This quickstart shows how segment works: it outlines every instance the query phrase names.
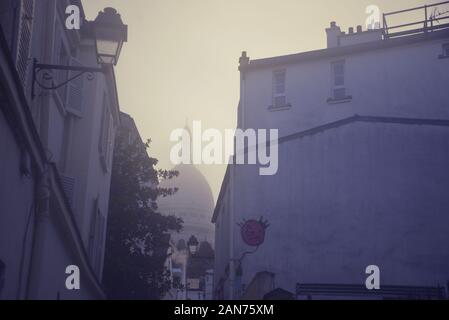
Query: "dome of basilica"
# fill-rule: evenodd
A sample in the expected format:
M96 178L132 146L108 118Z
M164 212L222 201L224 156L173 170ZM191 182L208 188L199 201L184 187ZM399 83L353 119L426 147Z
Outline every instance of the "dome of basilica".
M159 186L163 187L178 188L178 191L173 195L158 199L159 212L168 215L174 215L181 218L184 222L181 232L172 234L172 239L175 244L182 239L186 242L192 234L200 241L207 241L214 244L214 226L211 222L214 206L213 196L208 182L199 170L194 165L180 164L172 169L179 172L179 176L172 179L162 181Z

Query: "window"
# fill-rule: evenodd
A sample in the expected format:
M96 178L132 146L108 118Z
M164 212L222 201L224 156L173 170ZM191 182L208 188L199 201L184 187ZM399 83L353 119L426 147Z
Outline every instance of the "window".
M103 256L105 241L106 221L105 217L99 209L96 213L95 232L95 239L94 244L95 242L94 248L95 254L94 263L95 269L98 275L101 275Z
M273 108L285 107L286 105L286 74L285 70L279 70L273 72Z
M59 19L55 19L54 24L55 31L54 34L54 59L55 63L59 65L68 66L70 62L71 56L69 48L65 41L64 26L63 22ZM69 72L66 70L56 70L55 73L55 83L60 84L67 80L69 76ZM56 90L58 94L60 99L60 103L65 107L67 92L67 86L62 86Z
M77 77L68 83L66 87L67 87L65 106L66 106L67 110L76 115L82 116L83 109L82 104L83 106L83 85L84 79L83 75ZM81 62L74 58L70 58L70 65L75 66L83 66ZM80 72L72 71L68 73L70 78L74 77Z
M338 101L350 99L351 97L347 95L346 91L345 82L345 63L344 59L339 61L333 62L331 64L331 98L327 101Z
M344 87L345 81L345 65L344 61L339 61L332 63L333 86L336 88Z
M62 186L68 201L68 202L74 212L74 206L73 208L74 202L76 179L73 177L68 176L61 174L60 175Z
M94 202L94 208L92 216L91 214L90 227L89 237L88 244L88 252L94 269L98 276L101 274L102 267L103 255L105 243L106 223L106 219L99 208L99 199L97 198Z
M447 43L442 45L442 51L443 51L441 56L439 57L442 58L449 58L449 43Z
M31 39L33 23L34 9L34 0L24 0L20 2L20 20L18 37L17 42L17 46L16 67L20 78L23 84L25 84L30 59L29 56L31 45Z
M109 171L112 160L113 144L113 120L108 101L106 94L104 94L103 101L100 135L99 147L100 159L104 169L106 172Z
M59 46L58 59L58 64L61 65L65 66L69 65L69 55L63 41L61 40L57 39L57 41L59 40L60 42ZM62 83L68 79L68 71L66 70L59 70L58 73L57 80L58 78L58 83ZM65 103L67 91L66 86L63 86L58 89L58 92L63 103Z

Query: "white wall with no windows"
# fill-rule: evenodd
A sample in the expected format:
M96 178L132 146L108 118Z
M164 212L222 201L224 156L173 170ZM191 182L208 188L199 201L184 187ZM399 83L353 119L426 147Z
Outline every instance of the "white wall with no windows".
M244 252L251 249L241 241L239 227L235 224L246 219L258 219L261 215L269 221L265 242L256 253L249 255L244 259L242 283L247 285L258 271L274 272L277 286L295 293L295 283L343 283L363 285L366 278L365 269L368 265L379 265L381 272L381 285L416 285L431 286L444 285L449 278L449 234L447 230L449 223L449 169L449 127L437 126L363 122L354 122L346 125L283 143L279 146L279 172L273 176L260 176L256 165L245 165L235 166L235 206L234 225L229 225L230 211L221 212L218 218L220 225L216 230L216 283L221 278L226 278L225 297L229 297L230 283L225 271L231 253L236 259ZM234 249L229 248L230 227L234 235Z

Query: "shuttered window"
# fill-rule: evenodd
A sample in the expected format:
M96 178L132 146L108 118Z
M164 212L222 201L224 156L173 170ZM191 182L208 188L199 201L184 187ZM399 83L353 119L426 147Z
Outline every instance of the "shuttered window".
M347 96L345 85L345 63L344 59L339 61L333 62L331 65L331 70L332 74L331 78L332 84L332 95L333 99L337 100L341 100L346 98Z
M93 267L97 275L101 275L104 249L105 244L106 226L106 217L101 211L99 207L99 199L97 198L94 202L94 210L91 216L91 221L89 237L88 248L89 256Z
M34 6L34 0L20 0L20 19L18 37L17 45L16 68L18 72L20 79L24 85L26 81L28 67L30 59L29 54L30 54L31 40L33 22Z
M103 254L105 235L106 223L106 219L102 212L99 210L97 210L96 217L96 221L95 244L95 263L94 263L97 274L100 275L102 270Z
M74 177L67 176L65 175L60 175L63 189L68 201L71 207L73 211L74 209L73 205L74 203L75 189L76 181Z
M83 110L83 96L84 74L74 79L68 83L68 92L67 96L66 105L67 110L81 117ZM70 64L73 66L82 66L81 62L76 59L72 58ZM76 71L71 71L68 76L71 78L80 73Z
M445 43L447 44L443 44L442 49L443 47L443 57L449 57L449 43Z
M113 120L109 105L107 95L106 97L106 93L103 98L103 108L102 113L101 126L99 146L100 159L104 169L106 172L110 170L112 160L113 144Z
M273 72L273 106L274 108L287 106L286 105L286 74L285 70L278 70Z

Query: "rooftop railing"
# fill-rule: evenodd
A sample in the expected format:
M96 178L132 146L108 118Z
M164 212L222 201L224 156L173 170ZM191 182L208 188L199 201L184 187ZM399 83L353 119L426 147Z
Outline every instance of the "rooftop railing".
M446 1L438 3L432 4L386 13L383 14L383 27L384 39L386 39L422 33L432 32L443 29L449 29L449 1ZM405 23L392 25L390 23L393 18L405 16L405 14L410 14L424 17L424 19L420 19Z

